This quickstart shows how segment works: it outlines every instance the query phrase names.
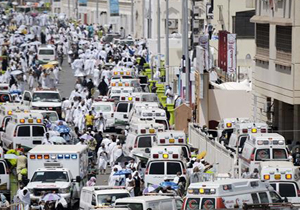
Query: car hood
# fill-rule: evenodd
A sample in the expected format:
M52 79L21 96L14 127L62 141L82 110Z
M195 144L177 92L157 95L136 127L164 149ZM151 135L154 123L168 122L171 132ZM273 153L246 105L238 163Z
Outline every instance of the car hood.
M52 189L57 188L67 188L69 186L69 182L58 182L50 183L34 182L29 182L27 186L30 189L49 189L54 188Z

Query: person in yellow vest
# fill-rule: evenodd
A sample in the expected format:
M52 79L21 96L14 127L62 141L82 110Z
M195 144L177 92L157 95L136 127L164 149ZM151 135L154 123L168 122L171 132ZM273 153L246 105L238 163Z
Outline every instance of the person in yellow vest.
M21 173L23 169L26 169L27 165L27 157L22 153L24 152L20 152L20 156L18 156L17 161L17 169L18 181L22 181L22 176L23 174Z
M92 115L92 111L89 111L89 115L88 113L85 117L86 126L87 130L89 128L93 129L94 120L95 118L93 114Z

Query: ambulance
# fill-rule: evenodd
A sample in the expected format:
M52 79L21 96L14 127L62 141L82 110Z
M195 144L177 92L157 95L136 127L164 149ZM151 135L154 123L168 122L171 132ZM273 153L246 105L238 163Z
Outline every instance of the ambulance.
M128 133L124 147L124 151L130 152L130 151L132 147L132 153L147 156L149 156L150 150L151 148L157 140L156 137L156 133L165 131L163 125L155 123L151 124L143 123L138 123L136 124L131 124L130 126L129 133Z
M143 107L144 108L134 109L134 110L129 117L129 122L134 123L135 123L152 120L157 123L164 125L166 131L167 130L169 129L169 123L167 119L166 112L164 109L159 108L155 108Z
M259 167L260 175L261 180L265 181L269 181L270 185L279 193L281 197L287 198L289 202L294 203L300 203L300 187L299 189L300 174L299 167L294 166L292 162L282 161L268 161L266 162L261 162Z
M27 186L27 187L30 192L31 203L33 207L39 207L38 204L43 194L52 193L54 192L65 198L69 205L69 207L79 199L81 190L86 183L88 176L88 147L85 145L39 145L28 152L28 177L30 181Z
M80 205L80 209L84 210L88 210L93 209L104 207L108 207L113 205L117 199L131 197L130 192L124 187L120 187L100 186L92 186L90 187L83 187L81 191Z
M256 134L249 134L244 146L243 150L239 157L240 157L241 165L242 168L249 168L252 173L255 168L259 169L259 164L263 161L288 161L288 150L286 144L285 146L285 141L284 137L276 133L260 133Z
M158 132L156 135L157 142L157 146L178 146L182 148L184 158L191 158L191 153L189 145L187 143L186 136L184 132L185 131L179 131L174 130L170 131Z
M109 98L112 99L116 100L117 101L121 100L120 97L123 96L128 96L133 94L131 93L138 92L142 91L140 87L111 87L109 91L108 92Z
M233 130L233 132L230 137L228 147L234 151L237 149L238 149L240 153L242 152L245 142L247 138L248 134L263 133L267 133L268 131L268 125L265 123L257 123L246 121L248 122L241 122L237 123L237 124Z
M223 133L226 137L229 142L230 137L233 132L233 130L236 126L238 122L250 122L250 119L248 118L225 118L221 120L218 125L217 130L219 140Z
M6 128L6 132L2 136L2 141L4 150L15 149L17 144L20 144L27 151L32 148L36 146L41 144L44 136L44 133L48 131L43 123L43 118L42 114L38 113L17 113L12 115L12 119L8 123Z
M116 78L117 79L122 78L126 79L135 78L135 70L133 68L129 68L124 66L117 66L113 68L112 73L112 78Z
M25 105L23 105L19 103L5 103L0 106L0 131L5 131L5 129L8 123L11 118L12 115L16 113L28 112L30 111L30 107Z
M61 111L62 102L59 90L54 88L52 89L35 88L31 91L33 92L28 91L24 91L23 98L24 103L30 105L31 108L37 110L47 110L56 111L60 117L62 109Z
M151 154L146 167L145 176L145 187L148 187L152 185L158 185L163 182L167 180L169 181L173 181L179 171L187 180L186 173L186 163L183 157L183 153L181 147L171 146L156 146L151 148Z
M114 115L115 105L114 100L103 98L98 98L97 100L96 98L92 105L92 108L98 113L102 113L104 117L106 120L106 127L107 129L114 128L115 126L115 120Z
M44 110L30 110L31 113L38 113L42 114L44 119L47 119L45 118L49 119L50 122L55 122L59 121L59 117L56 111Z
M158 100L157 94L153 93L141 92L134 92L132 95L136 98L140 99L137 101L146 102L155 102L159 103L159 98Z
M242 209L244 203L249 204L259 204L278 203L282 203L283 199L277 193L268 183L261 181L257 179L225 179L221 180L209 182L205 182L191 183L188 188L186 197L184 201L183 210L215 209Z

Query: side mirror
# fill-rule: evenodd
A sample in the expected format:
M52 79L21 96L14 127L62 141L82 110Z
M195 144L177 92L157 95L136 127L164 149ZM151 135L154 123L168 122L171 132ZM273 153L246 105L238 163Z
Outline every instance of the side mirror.
M76 176L76 182L78 182L78 183L82 181L81 177L80 176Z

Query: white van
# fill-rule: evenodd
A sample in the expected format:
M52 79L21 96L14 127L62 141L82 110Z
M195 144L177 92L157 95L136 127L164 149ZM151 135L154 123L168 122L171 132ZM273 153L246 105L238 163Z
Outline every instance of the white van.
M56 60L56 56L55 49L51 46L48 45L47 47L39 47L38 50L38 61L42 63L47 63L51 61L55 61Z
M260 162L265 161L288 161L288 150L286 146L284 137L276 133L262 133L258 134L253 134L249 135L246 141L241 156L240 154L241 166L243 168L249 168L251 173L256 167L258 170Z
M32 110L29 112L34 113L38 113L42 114L44 119L47 118L51 121L49 122L57 122L59 119L59 117L56 111L42 110Z
M213 209L225 209L242 208L244 203L249 204L260 204L277 203L281 203L284 201L277 193L269 184L256 179L226 179L218 181L206 182L192 183L188 188L187 194L184 203L183 208L184 210Z
M110 206L114 204L117 199L123 198L130 197L130 194L128 190L123 187L119 187L99 186L93 186L91 187L83 187L81 191L80 204L80 209L83 210L87 210Z
M115 203L116 206L127 206L132 210L146 210L150 209L155 210L181 210L182 206L182 201L179 197L167 196L161 196L155 195L157 196L140 196L127 198L117 199Z
M115 120L114 116L115 104L111 100L101 99L95 99L95 102L93 102L92 106L97 113L102 113L103 115L106 120L106 129L113 128L114 128Z
M44 134L47 130L43 122L43 118L42 114L38 113L19 113L13 115L6 128L6 132L2 136L3 148L7 150L11 149L15 149L17 144L20 144L26 151L36 146L41 144L44 136Z
M299 189L300 189L299 183L300 179L300 172L299 167L294 166L292 162L282 161L269 161L265 162L261 162L259 167L260 175L261 180L265 181L269 181L270 185L279 193L281 197L287 198L289 202L294 203L300 203L300 193Z
M151 155L146 167L145 178L145 186L147 187L153 185L158 185L163 182L166 179L170 181L173 181L179 171L184 177L186 174L186 164L183 158L182 151L183 150L179 147L165 146L167 147L161 146L155 146L157 147L152 147L151 151Z

